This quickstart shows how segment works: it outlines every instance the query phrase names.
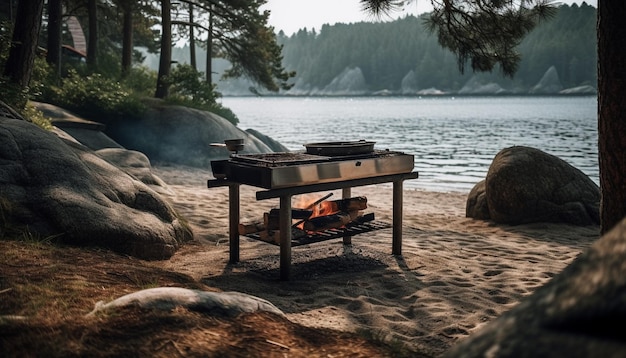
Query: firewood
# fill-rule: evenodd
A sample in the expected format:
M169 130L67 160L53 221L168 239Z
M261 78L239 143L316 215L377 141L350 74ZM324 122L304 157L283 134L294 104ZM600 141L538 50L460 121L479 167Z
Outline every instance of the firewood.
M291 230L291 234L292 240L301 238L307 235L305 231L298 228L292 227ZM268 241L278 244L280 244L280 231L278 230L273 230L268 233L269 237L272 238Z
M238 231L239 235L245 235L259 232L265 230L265 226L263 222L257 221L259 222L245 223L240 223L238 226Z
M337 204L337 211L349 212L367 209L367 198L363 196L359 196L357 197L348 198L336 200L332 201Z
M352 221L359 223L363 223L375 220L375 216L374 213L370 213L363 215L356 218Z
M356 216L355 214L351 215L350 213L346 212L340 212L338 213L315 217L309 219L304 222L303 226L304 230L311 231L319 231L342 227L347 224Z
M328 214L338 212L349 212L354 211L363 210L367 208L367 198L362 196L358 196L360 197L347 198L330 201L324 201L318 204L313 208L315 213L320 216L320 212Z
M295 208L291 210L292 219L304 219L308 218L312 215L313 211L309 209L301 209ZM275 208L270 210L269 215L273 217L279 217L280 209Z
M266 212L263 219L264 221L264 225L267 230L277 230L279 227L279 216L273 215L275 216L270 216L270 212Z
M270 212L264 213L264 220L263 218L265 228L269 230L275 230L279 229L280 220L279 209L271 209ZM301 219L303 220L310 217L314 211L302 209L292 209L292 219Z

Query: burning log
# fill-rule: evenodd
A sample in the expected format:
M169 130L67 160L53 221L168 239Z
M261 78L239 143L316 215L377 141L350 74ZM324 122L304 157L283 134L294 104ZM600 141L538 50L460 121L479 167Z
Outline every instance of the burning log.
M292 215L292 219L304 219L308 218L313 214L313 210L307 209L299 209L295 208L291 210ZM269 216L278 218L279 217L280 209L271 209L269 213Z
M277 230L279 227L280 218L279 209L271 209L269 213L264 213L263 223L264 227L268 230ZM313 214L313 210L299 209L292 209L292 219L304 219L309 218Z
M342 199L331 201L332 205L336 207L336 211L350 212L355 211L363 210L367 208L367 198L363 196L358 196L360 197L355 197Z
M303 229L307 231L319 231L342 227L349 223L358 217L358 211L353 211L349 212L340 212L333 214L321 216L314 217L304 221L303 225Z
M342 227L351 222L356 220L362 222L373 220L373 218L363 220L363 216L359 216L360 211L367 208L367 198L362 196L358 197L340 199L331 201L325 200L333 194L331 193L309 205L304 209L295 208L291 210L292 219L299 221L292 225L292 237L302 237L306 231L320 231ZM249 223L240 223L238 226L238 231L240 235L245 235L259 233L261 239L265 241L274 242L280 225L280 209L272 209L268 212L264 213L263 220Z
M343 199L328 201L324 201L317 204L313 207L314 214L318 215L322 215L326 213L345 212L349 212L354 211L363 210L367 208L367 198L361 196L359 197L347 198Z

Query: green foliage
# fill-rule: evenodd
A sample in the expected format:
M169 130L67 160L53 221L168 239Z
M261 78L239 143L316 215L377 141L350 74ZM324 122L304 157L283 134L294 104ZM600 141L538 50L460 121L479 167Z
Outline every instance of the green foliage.
M425 23L426 14L419 17L409 16L390 22L324 25L319 32L301 30L289 37L279 34L278 41L283 47L283 67L295 70L298 75L297 82L307 84L314 88L322 89L346 68L360 67L371 91L386 89L399 90L403 79L411 70L415 73L417 84L420 89L435 87L444 90L458 90L473 76L506 86L530 88L535 85L552 65L556 67L562 84L566 87L573 87L585 84L595 85L597 81L596 21L596 8L584 4L559 7L554 18L543 22L527 35L516 48L522 59L515 75L512 79L504 77L497 71L477 74L459 72L457 58L451 51L442 48L435 35L426 30Z
M219 93L215 91L215 85L209 83L203 80L203 73L197 71L191 66L187 64L183 64L175 67L167 80L170 85L170 93L166 100L168 103L180 105L207 111L217 114L226 119L234 125L238 124L238 117L229 109L224 107L215 100L220 97Z
M151 70L143 66L138 67L132 67L127 77L122 80L122 85L132 91L136 96L141 97L145 96L147 97L152 96L156 87L157 77L156 72Z
M46 130L51 130L53 127L50 118L44 116L43 112L40 111L30 104L27 104L21 114L31 122Z
M98 73L82 77L75 71L71 70L68 76L62 80L62 85L53 89L54 94L51 99L53 104L69 109L90 119L108 121L121 118L125 119L138 117L144 112L145 108L141 101L130 90L126 88L119 82L104 76Z
M200 107L213 104L219 95L215 90L216 87L207 82L202 80L203 74L194 69L191 65L183 64L175 67L167 80L170 85L170 97L180 97L194 105Z
M29 92L28 88L23 88L17 85L4 76L0 76L0 87L2 90L2 100L10 106L15 109L19 111L24 107L28 100L29 96Z

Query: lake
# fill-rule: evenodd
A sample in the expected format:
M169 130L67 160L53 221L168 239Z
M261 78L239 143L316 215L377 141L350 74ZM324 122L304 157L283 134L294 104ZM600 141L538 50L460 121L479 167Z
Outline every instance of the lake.
M233 110L240 120L239 127L243 129L252 128L273 138L292 150L304 150L303 144L312 142L366 140L376 142L375 148L401 151L415 156L415 169L420 175L419 179L405 182L405 187L436 191L467 192L478 182L484 178L494 157L501 149L517 145L530 146L559 157L587 174L594 182L599 183L597 147L597 96L538 97L520 96L482 97L225 97L221 99L223 105Z

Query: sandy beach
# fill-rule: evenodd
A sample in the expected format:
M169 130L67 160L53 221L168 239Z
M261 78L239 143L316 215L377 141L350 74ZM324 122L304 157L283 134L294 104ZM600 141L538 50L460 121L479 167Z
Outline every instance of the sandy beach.
M157 165L152 170L169 185L169 196L175 208L190 222L196 239L181 248L170 260L153 263L161 267L186 274L219 291L239 291L269 300L286 314L291 321L308 326L330 328L345 331L366 331L378 337L398 341L435 357L515 305L559 272L598 237L600 228L541 223L516 226L498 225L465 217L466 194L434 192L411 189L404 190L403 253L401 257L391 255L391 228L353 236L351 246L344 246L340 238L292 248L292 280L279 281L279 246L241 236L241 262L228 265L228 188L207 188L206 181L212 177L210 170ZM352 196L367 196L369 212L375 213L376 220L392 223L392 192L390 184L352 188ZM241 186L241 222L260 220L265 212L278 207L278 199L256 201L255 196L256 187ZM320 197L327 193L314 194Z

